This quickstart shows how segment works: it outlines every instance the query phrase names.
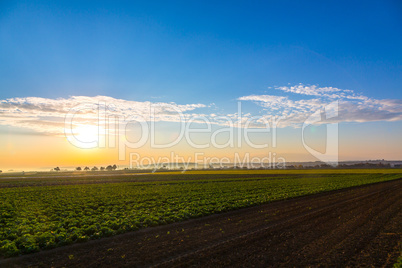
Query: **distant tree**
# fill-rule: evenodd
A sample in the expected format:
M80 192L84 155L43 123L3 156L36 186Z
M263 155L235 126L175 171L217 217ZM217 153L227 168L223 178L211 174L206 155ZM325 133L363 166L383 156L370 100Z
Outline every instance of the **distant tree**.
M56 171L60 171L60 169L61 168L57 167L53 169Z
M0 173L2 173L2 170L0 170Z
M95 166L90 170L95 171L97 171L99 169Z
M105 170L105 167L101 167L100 170L103 171Z
M117 166L115 164L112 166L113 170L116 170L117 168Z
M106 167L106 170L110 171L113 170L113 166L109 165Z
M83 169L81 167L77 167L76 169L77 171L81 171Z
M86 171L90 170L90 168L86 166L84 169Z

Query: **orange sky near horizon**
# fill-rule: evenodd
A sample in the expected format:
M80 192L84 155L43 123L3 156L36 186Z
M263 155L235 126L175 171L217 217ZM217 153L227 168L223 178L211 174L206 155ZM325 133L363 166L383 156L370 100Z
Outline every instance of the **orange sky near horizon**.
M142 157L153 157L156 161L160 157L170 157L172 152L187 161L195 158L195 153L202 153L201 157L216 157L220 158L227 157L233 160L235 153L242 157L247 153L252 157L267 157L271 151L278 158L283 157L286 162L301 161L318 161L315 157L308 153L302 145L300 135L301 129L279 129L277 135L277 148L270 147L262 149L254 149L243 142L242 147L227 148L219 149L215 148L197 149L192 148L185 140L170 148L160 149L152 149L148 143L139 149L132 149L126 148L126 157L125 161L119 161L119 153L118 148L104 148L84 149L78 148L68 142L66 138L46 135L32 135L26 134L22 135L0 134L0 147L4 149L0 150L0 170L7 171L11 169L16 170L31 170L46 169L57 166L64 167L87 166L102 166L113 164L120 166L130 166L129 152L136 152ZM376 138L369 135L364 136L360 132L362 125L351 126L355 131L355 135L343 135L343 126L340 127L339 144L339 160L363 160L376 159L401 160L401 153L402 143L388 142L395 140L393 131L383 132L380 142L376 142ZM318 151L325 152L325 132L322 127L311 131L312 135L306 135L306 143ZM201 143L205 142L205 137L200 139Z

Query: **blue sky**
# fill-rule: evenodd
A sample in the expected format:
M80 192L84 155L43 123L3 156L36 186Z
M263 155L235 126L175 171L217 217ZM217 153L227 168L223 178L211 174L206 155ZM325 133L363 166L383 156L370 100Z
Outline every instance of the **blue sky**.
M350 89L374 98L401 98L402 63L402 5L396 1L251 1L236 1L197 3L160 1L151 3L140 2L102 1L2 1L0 15L0 54L1 98L32 96L51 97L67 97L71 95L103 95L134 100L148 100L153 97L180 103L203 101L224 102L242 95L266 93L268 87L302 83Z
M340 110L341 135L344 145L357 144L362 148L385 137L371 152L359 154L346 153L344 159L363 159L374 157L380 146L387 148L382 156L397 159L402 158L400 137L402 114L402 3L398 1L219 1L204 1L200 2L180 1L0 1L0 133L7 148L25 136L27 130L31 135L58 135L62 114L67 112L66 108L89 97L96 101L105 100L142 109L147 102L167 104L172 102L188 113L202 114L212 118L217 114L231 116L237 110L237 102L241 100L246 113L253 115L287 115L283 128L299 126L307 116L334 100L342 102ZM285 130L284 137L301 136L298 129ZM364 145L358 138L367 133ZM161 113L162 122L168 118ZM292 160L304 160L295 156ZM295 155L303 153L296 150ZM127 112L127 107L120 112Z

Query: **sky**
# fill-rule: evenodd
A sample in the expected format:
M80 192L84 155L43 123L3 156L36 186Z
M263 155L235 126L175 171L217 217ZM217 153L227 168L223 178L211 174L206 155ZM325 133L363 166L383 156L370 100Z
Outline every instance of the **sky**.
M196 152L208 157L229 157L232 161L236 154L263 157L271 153L288 161L321 161L382 159L402 160L402 5L400 1L219 1L168 1L12 1L2 0L0 8L0 171L57 167L116 164L123 167L130 164L130 152L134 152L145 158L169 157L173 153L194 160ZM243 131L250 127L256 130L247 138ZM105 116L98 115L104 107ZM112 126L113 117L117 123Z

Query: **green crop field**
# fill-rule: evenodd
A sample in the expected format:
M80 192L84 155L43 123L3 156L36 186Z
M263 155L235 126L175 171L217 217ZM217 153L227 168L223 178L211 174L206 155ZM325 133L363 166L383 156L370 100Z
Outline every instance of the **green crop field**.
M151 226L160 225L249 206L310 194L366 184L402 178L400 170L328 170L326 171L293 171L289 172L245 171L220 171L216 172L196 171L183 174L179 173L170 173L147 175L106 177L102 178L79 176L72 178L59 178L55 179L43 178L0 179L0 256L5 257L32 252L91 239L95 239Z

